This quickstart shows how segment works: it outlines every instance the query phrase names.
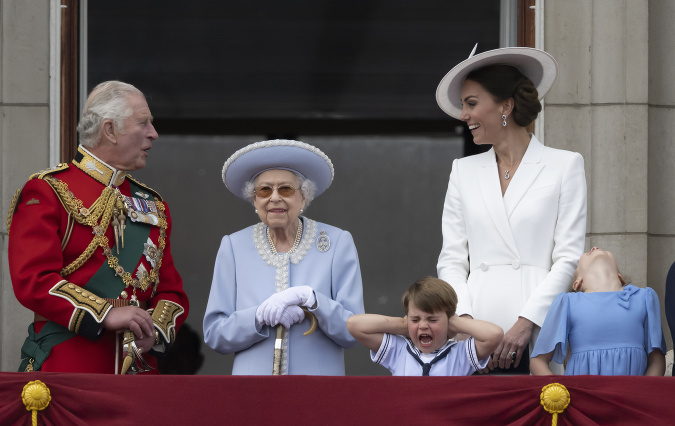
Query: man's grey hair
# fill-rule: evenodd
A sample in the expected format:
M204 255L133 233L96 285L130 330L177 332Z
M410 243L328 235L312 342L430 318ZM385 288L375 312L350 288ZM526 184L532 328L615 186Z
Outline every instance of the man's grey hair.
M297 178L299 189L304 197L305 203L304 210L306 210L314 198L317 188L315 183L311 180L304 177L298 173L292 172ZM255 197L255 183L251 181L245 183L242 192L246 199L253 204Z
M93 148L97 146L100 141L99 134L101 128L105 120L112 120L115 129L120 133L124 134L124 120L129 117L133 112L128 101L129 96L134 95L144 96L142 92L130 84L119 81L107 81L97 85L90 94L85 104L80 121L77 127L80 144L88 148Z

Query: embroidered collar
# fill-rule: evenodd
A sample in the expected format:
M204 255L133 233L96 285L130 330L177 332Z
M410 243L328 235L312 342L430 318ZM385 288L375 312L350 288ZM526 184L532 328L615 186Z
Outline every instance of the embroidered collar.
M122 184L126 176L126 171L118 170L109 165L97 157L82 146L79 146L73 164L93 178L106 186L118 186Z

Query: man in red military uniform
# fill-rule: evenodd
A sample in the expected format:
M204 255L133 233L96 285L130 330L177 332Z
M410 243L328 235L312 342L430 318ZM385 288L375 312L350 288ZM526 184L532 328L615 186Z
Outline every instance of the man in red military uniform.
M152 143L158 136L144 95L132 85L116 81L98 84L87 99L78 128L81 143L74 161L33 175L13 200L8 217L10 273L17 300L35 313L35 322L30 325L29 334L22 348L20 371L46 371L108 373L156 371L156 355L165 352L175 340L176 332L187 316L189 307L180 276L174 266L170 248L171 220L168 208L158 193L131 178L127 172L144 168Z

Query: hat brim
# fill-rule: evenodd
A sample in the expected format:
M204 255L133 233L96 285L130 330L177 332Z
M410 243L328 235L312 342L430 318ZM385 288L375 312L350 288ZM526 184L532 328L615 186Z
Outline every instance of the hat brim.
M237 151L225 162L222 173L223 181L228 189L239 198L246 199L242 191L245 184L253 180L264 171L281 169L296 172L315 183L316 187L315 197L324 192L332 183L334 172L332 162L322 151L311 145L302 142L289 140L273 140L259 142L249 145Z
M537 89L539 98L542 99L552 86L557 76L558 68L557 61L548 53L538 49L523 47L510 47L492 50L475 55L463 61L448 72L440 82L436 92L436 100L441 109L447 114L459 120L462 110L461 93L462 87L467 76L471 71L485 66L499 64L515 66L526 76L531 80Z

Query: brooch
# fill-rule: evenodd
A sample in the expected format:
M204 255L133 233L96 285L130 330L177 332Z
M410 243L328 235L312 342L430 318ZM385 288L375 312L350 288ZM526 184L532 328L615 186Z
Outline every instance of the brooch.
M331 244L330 239L327 234L325 230L322 230L316 242L316 246L319 252L325 252L329 250Z

